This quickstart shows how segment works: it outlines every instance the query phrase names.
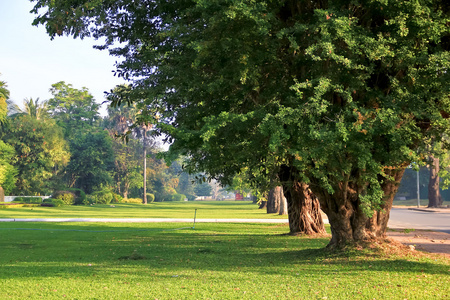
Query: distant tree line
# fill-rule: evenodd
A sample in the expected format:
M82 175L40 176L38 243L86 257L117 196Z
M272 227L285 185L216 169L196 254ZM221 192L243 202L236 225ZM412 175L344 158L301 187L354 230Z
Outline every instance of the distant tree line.
M77 189L86 194L105 194L114 195L114 199L143 198L144 172L146 172L147 199L151 201L192 200L198 195L204 196L212 193L204 185L195 183L193 176L182 171L182 159L175 160L170 167L158 155L160 148L152 135L152 128L133 127L134 119L140 112L135 106L108 107L106 116L101 116L99 110L100 106L86 88L77 89L63 81L53 84L50 90L53 97L45 101L31 98L24 100L22 108L10 101L6 82L0 80L0 184L5 194L22 195L50 195L58 191ZM146 169L144 170L144 150L146 150Z

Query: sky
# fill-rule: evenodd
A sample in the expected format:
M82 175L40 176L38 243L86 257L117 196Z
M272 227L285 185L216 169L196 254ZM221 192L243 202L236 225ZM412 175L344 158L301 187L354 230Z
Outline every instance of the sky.
M99 44L93 39L86 39L82 40L64 36L50 40L43 26L31 26L34 16L30 11L34 5L28 0L0 0L0 80L6 82L10 93L10 99L21 106L25 98L38 98L42 101L52 98L49 92L51 85L60 81L64 81L68 84L72 84L74 88L80 89L85 86L99 103L105 101L104 92L110 90L124 81L112 75L117 58L109 56L109 52L92 49L92 45ZM106 105L102 105L101 113L105 115Z

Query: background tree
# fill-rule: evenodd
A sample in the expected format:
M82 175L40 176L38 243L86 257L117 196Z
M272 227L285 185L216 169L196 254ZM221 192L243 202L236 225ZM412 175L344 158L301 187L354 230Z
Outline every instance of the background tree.
M440 188L439 190L440 183L440 179L439 175L440 167L439 158L434 156L430 156L430 175L428 187L428 207L438 207L442 205L443 200L440 194Z
M212 188L209 183L205 182L197 184L193 187L194 191L195 195L200 196L211 196Z
M7 90L7 85L5 81L1 81L0 79L0 124L2 125L5 123L7 115L7 102L6 102L9 98L10 93L8 89ZM1 76L1 72L0 74Z
M24 108L23 109L18 106L18 105L14 103L10 103L9 107L8 108L10 114L10 118L20 114L24 115L28 115L33 118L38 119L44 119L49 117L47 102L45 102L39 103L39 99L38 97L35 101L31 98L27 98L29 99L24 99L23 104Z
M9 195L14 188L18 173L17 169L13 165L13 160L15 157L15 151L14 147L10 145L5 143L0 139L0 201L3 201L4 194Z
M281 204L283 200L284 196L283 191L281 186L279 186L271 189L268 194L267 205L267 213L277 213L277 215L280 211Z
M12 164L12 160L15 155L14 148L0 140L0 202L3 202L5 193L8 194L14 187L16 179L17 171ZM10 95L6 82L0 80L0 125L1 127L5 126L7 114L7 101Z
M114 181L116 184L116 192L126 198L128 198L128 195L131 189L136 188L143 188L143 179L142 150L141 152L142 145L137 140L131 139L126 143L125 141L113 137L112 144L115 159L114 164L115 165L114 172Z
M14 147L17 156L14 162L14 165L18 172L18 179L12 193L19 195L36 195L40 194L44 195L50 193L53 188L53 180L69 161L70 155L66 141L64 139L62 129L52 120L39 120L28 115L18 115L10 120L7 127L2 128L1 136L2 140Z
M136 134L136 128L132 134L132 127L137 111L134 106L122 105L113 107L111 106L107 107L108 116L103 119L103 124L108 130L113 139L112 143L115 156L115 161L114 180L116 184L116 192L127 199L131 190L136 188L139 189L143 188L143 178L144 168L142 162L142 144L139 139L140 133ZM120 87L115 88L119 89Z
M98 132L89 132L85 134L75 136L70 142L70 148L72 155L71 159L66 169L67 176L69 177L69 187L74 187L79 188L89 194L103 187L108 187L112 186L112 173L114 169L114 155L112 143L112 138L108 135L107 131L100 131Z
M179 181L177 189L177 192L180 194L186 195L189 201L193 201L195 199L194 184L193 186L194 177L186 172L182 172L179 176Z
M99 118L99 106L95 101L93 97L89 92L87 88L75 89L71 84L67 84L63 81L61 81L52 85L50 91L53 97L48 100L48 110L51 117L57 121L57 124L64 128L66 137L72 137L80 133L88 131L96 125Z
M216 2L154 1L150 2L118 1L79 2L68 10L65 1L36 0L35 13L42 7L49 8L35 19L35 24L45 24L50 36L65 33L81 37L91 35L107 38L105 48L111 45L111 53L124 58L117 71L120 76L133 79L133 91L145 101L145 106L159 110L155 118L158 128L173 140L171 152L190 156L189 170L206 172L226 184L244 167L254 170L263 170L268 176L277 172L288 202L289 211L293 210L303 218L289 218L290 222L314 222L319 211L315 195L329 219L332 233L330 245L340 247L352 243L385 236L392 201L405 168L413 161L422 160L430 138L440 136L448 130L449 100L449 5L443 0L395 1L224 1ZM113 43L115 39L124 43L118 49Z
M443 186L448 189L448 185L449 175L447 169L448 169L449 161L448 151L444 150L442 144L446 141L442 140L443 139L434 141L432 145L433 149L435 154L430 155L428 161L429 170L428 193L428 207L440 207L443 203L443 198L440 191L441 179L443 179Z

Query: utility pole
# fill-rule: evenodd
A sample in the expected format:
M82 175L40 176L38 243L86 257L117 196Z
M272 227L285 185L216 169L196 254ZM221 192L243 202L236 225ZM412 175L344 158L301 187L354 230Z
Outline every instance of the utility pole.
M417 208L420 208L420 189L419 174L419 170L417 170Z
M143 156L144 162L143 167L144 165L143 176L143 204L147 204L146 181L147 183L146 174L146 154L147 156L146 146L147 142L146 138L147 126L144 125L143 128Z

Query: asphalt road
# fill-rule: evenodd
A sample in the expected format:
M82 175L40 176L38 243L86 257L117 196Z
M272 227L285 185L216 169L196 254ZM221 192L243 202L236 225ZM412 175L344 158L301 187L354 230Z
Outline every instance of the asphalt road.
M413 229L418 229L438 231L442 231L450 234L450 210L447 212L437 212L423 211L411 210L407 208L397 208L393 207L390 214L390 219L388 223L388 228Z

